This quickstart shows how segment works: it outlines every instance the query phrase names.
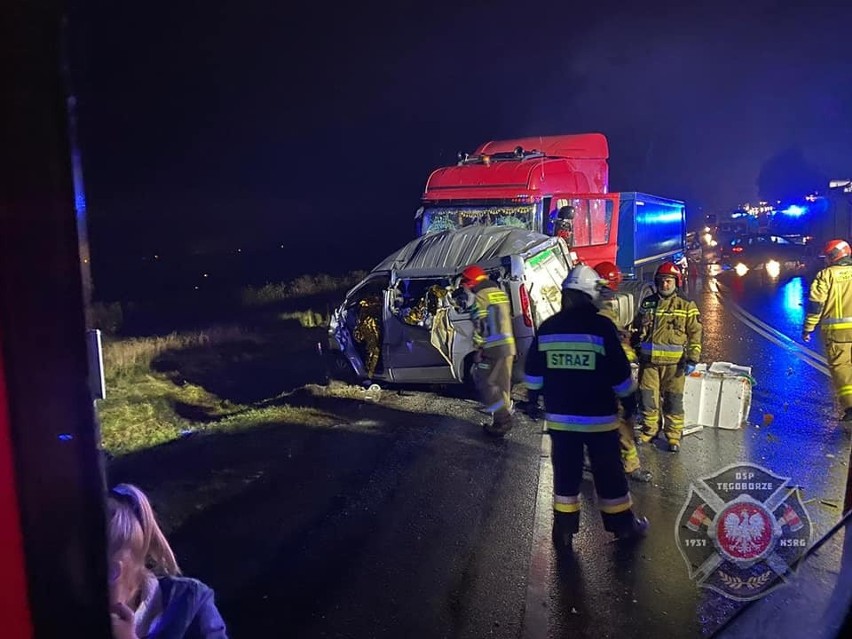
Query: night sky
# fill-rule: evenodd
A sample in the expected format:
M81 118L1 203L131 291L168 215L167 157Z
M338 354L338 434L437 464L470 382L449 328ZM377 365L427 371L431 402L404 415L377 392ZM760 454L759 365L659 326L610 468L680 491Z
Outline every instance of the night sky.
M601 131L610 138L610 190L638 190L686 200L692 211L728 208L757 197L760 171L775 158L777 182L810 186L803 176L852 177L852 66L849 59L850 9L788 8L781 2L698 3L697 9L650 1L629 10L608 2L427 2L315 3L295 9L279 1L199 2L155 0L147 3L88 2L73 15L75 85L80 105L81 139L95 264L117 263L159 253L171 255L280 248L293 273L368 268L414 235L413 215L429 171L486 140L530 135Z

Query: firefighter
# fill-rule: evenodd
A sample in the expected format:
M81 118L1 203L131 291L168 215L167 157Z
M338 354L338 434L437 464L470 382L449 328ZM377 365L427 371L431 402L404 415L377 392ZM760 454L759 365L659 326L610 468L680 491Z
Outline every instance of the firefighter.
M602 286L598 303L601 315L610 319L614 324L619 335L620 342L632 369L634 365L638 365L638 359L635 352L630 343L630 323L624 326L619 316L615 294L623 278L621 271L614 263L606 261L595 266L595 271L606 284ZM625 419L622 414L619 419L619 441L623 467L628 478L641 482L650 482L652 478L652 473L641 468L641 464L634 439L634 431L635 423L633 419Z
M842 422L852 422L852 249L846 240L835 239L828 242L824 248L827 266L818 272L810 287L807 312L802 331L802 340L809 343L813 330L820 324L829 367L839 403L843 411Z
M381 295L375 294L360 300L358 304L358 314L353 333L354 340L361 348L365 356L366 373L368 378L373 378L380 362L383 335L382 331L381 304Z
M529 389L543 393L545 409L545 424L551 439L554 484L553 507L554 511L553 542L559 548L571 548L573 535L579 530L580 492L583 470L584 448L588 450L598 502L605 529L621 540L642 537L648 529L648 519L635 517L619 451L618 416L620 403L626 418L631 419L636 409L636 384L613 322L600 315L595 303L600 293L601 279L590 266L580 265L571 270L564 282L562 310L542 324L528 351L525 368L525 383Z
M684 296L680 289L683 283L680 269L673 262L664 262L657 270L655 276L656 292L642 301L635 322L634 342L638 342L640 353L640 371L639 386L641 398L643 423L641 432L637 439L638 443L649 443L660 430L661 408L664 432L670 452L679 452L684 419L683 396L685 377L695 369L701 354L702 329L699 311L695 303Z
M475 377L480 397L486 412L493 416L491 422L483 425L487 435L504 436L513 427L513 410L511 397L512 371L516 350L512 327L511 308L508 296L496 283L490 280L483 268L477 265L470 265L462 271L461 286L474 294L474 301L470 311L474 324L474 344L479 349L477 355L479 374Z
M574 242L574 229L575 207L568 205L559 208L555 225L555 230L554 235L563 239L569 248L573 248Z

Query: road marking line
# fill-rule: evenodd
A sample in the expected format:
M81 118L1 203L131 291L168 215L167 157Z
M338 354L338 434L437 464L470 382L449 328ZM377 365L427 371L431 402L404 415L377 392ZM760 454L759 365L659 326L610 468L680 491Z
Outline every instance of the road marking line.
M539 466L539 477L532 537L525 606L521 635L523 639L545 639L549 636L550 616L548 578L551 554L550 547L551 541L550 529L551 525L553 478L550 460L550 440L543 425Z
M826 359L814 351L799 344L784 334L764 322L743 308L737 303L723 295L722 290L728 288L714 279L710 283L710 287L720 304L725 307L743 324L771 342L785 349L798 359L823 374L830 377Z
M550 462L550 441L544 429L542 436L538 487L532 537L531 559L528 572L526 600L521 635L523 639L545 639L549 636L550 616L548 593L548 571L552 554L550 528L552 524L552 466ZM726 299L720 289L728 288L712 279L711 288L720 304L728 309L742 323L771 342L783 348L805 363L825 374L830 376L824 357L792 340L747 311L731 299ZM711 562L706 562L705 568L712 572Z
M824 356L813 350L805 346L800 344L785 334L779 331L756 316L750 313L734 301L729 299L727 303L733 306L759 326L771 333L786 344L803 353L805 356L810 357L822 364L827 366L827 360ZM721 284L717 284L721 288L728 288Z
M754 322L746 315L732 308L731 313L746 326L765 338L769 341L785 349L796 358L810 366L825 375L830 377L830 373L827 367L821 364L820 361L797 347L777 338L773 334Z

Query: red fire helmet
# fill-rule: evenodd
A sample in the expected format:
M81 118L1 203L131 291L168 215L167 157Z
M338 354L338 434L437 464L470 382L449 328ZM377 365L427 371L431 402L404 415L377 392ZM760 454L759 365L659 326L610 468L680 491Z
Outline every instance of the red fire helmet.
M665 262L659 266L655 274L655 279L662 276L670 276L675 278L677 287L682 286L682 272L680 268L672 262Z
M462 271L461 280L461 284L464 286L473 286L478 283L487 279L488 279L488 275L482 267L474 264L467 267Z
M594 267L595 270L601 278L607 280L608 286L611 290L616 291L623 278L621 271L616 264L605 260Z
M841 239L833 239L826 243L823 251L829 264L832 264L845 257L848 257L852 255L852 249L846 241Z

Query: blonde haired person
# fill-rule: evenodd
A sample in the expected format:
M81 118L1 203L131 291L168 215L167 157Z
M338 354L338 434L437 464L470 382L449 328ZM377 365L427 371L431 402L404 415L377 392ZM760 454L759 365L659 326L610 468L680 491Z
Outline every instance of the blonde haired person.
M107 499L108 521L108 548L111 614L114 639L227 639L225 625L214 603L213 591L201 582L182 576L173 552L158 524L149 500L139 488L128 484L119 484L110 491Z

